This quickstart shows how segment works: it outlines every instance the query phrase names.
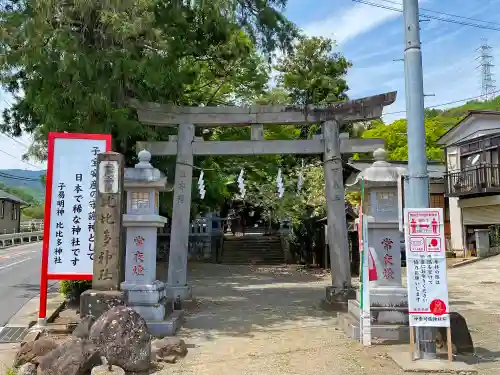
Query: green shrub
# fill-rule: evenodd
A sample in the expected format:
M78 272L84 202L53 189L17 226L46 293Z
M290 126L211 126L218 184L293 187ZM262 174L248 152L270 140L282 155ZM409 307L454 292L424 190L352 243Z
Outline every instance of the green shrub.
M15 375L17 374L16 370L15 370L11 368L7 368L6 373L6 375Z
M67 300L71 301L78 300L81 293L89 289L91 289L92 285L91 281L66 280L60 281L60 290L59 288L60 293L64 295Z

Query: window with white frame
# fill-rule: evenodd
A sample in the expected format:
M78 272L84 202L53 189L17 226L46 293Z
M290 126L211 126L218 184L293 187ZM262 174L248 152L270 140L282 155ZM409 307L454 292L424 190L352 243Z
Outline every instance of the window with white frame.
M2 220L5 216L5 201L3 200L1 201L0 210L0 218L2 218Z

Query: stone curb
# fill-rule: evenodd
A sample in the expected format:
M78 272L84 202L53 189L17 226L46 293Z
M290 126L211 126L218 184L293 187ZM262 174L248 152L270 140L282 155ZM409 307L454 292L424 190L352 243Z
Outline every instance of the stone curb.
M500 255L500 254L496 254L485 257L479 258L474 258L465 260L459 263L455 263L455 264L449 266L449 268L455 268L471 264L476 262L479 261L491 258L492 257Z
M43 331L43 327L36 327L37 321L33 320L29 322L28 327L30 330L21 343L21 346L28 342L37 340ZM52 323L58 316L60 312L64 309L66 305L66 301L61 301L54 309L48 311L47 319L47 323ZM29 304L29 302L35 299L39 299L39 294L27 302L20 310L21 311L25 306ZM4 327L9 327L10 323L9 321Z
M449 268L456 268L468 265L474 263L483 259L488 259L486 258L475 258L471 259L465 260L459 263L455 263L449 266Z

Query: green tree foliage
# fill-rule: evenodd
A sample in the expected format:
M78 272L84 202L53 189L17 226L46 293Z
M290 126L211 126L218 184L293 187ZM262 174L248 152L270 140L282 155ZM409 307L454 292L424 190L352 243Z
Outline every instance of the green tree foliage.
M257 49L269 55L277 48L288 49L296 35L295 28L281 13L285 0L262 1L258 0L171 1L137 0L127 2L119 1L78 0L73 2L36 0L5 0L1 6L0 29L0 79L6 90L14 96L14 104L5 110L2 131L17 136L23 131L33 134L36 141L30 153L44 159L46 136L49 131L96 132L113 133L114 149L131 157L135 140L154 139L166 134L140 124L127 104L127 98L187 105L213 105L251 96L256 89L260 91L268 78Z
M426 153L428 160L439 161L444 161L444 151L441 146L437 144L437 140L445 133L454 126L471 110L500 110L500 96L488 101L471 101L461 106L443 110L433 108L425 110ZM372 121L370 124L362 133L362 138L381 138L385 140L389 160L399 160L404 161L408 159L407 138L407 126L406 119L398 119L387 125L380 121ZM361 157L357 154L357 158ZM370 157L370 155L365 156Z
M8 186L0 182L0 189L19 198L27 203L29 207L22 207L21 216L21 220L38 219L43 219L44 215L44 204L37 197L38 193L27 188L21 187L16 187Z
M383 138L385 141L389 160L408 160L407 137L406 138L407 127L406 120L402 119L395 121L388 126L380 122L370 129L365 131L362 136L364 138ZM441 147L436 142L448 129L439 119L435 118L425 120L426 138L426 152L428 160L433 160L444 161L444 153Z
M29 204L36 205L40 204L41 203L36 197L36 192L30 190L30 189L22 187L12 187L0 182L0 190L2 190L19 198Z
M39 219L43 219L44 217L44 204L37 204L22 209L22 213L21 220Z
M310 38L302 37L298 41L291 53L279 59L275 67L277 74L276 78L277 86L257 98L257 102L263 104L274 104L303 106L308 105L321 105L346 99L348 87L344 77L351 64L342 55L333 52L334 43L331 39L314 37ZM255 205L259 205L265 211L268 218L291 218L296 226L300 224L305 216L322 215L325 209L323 171L319 156L294 156L292 157L280 157L269 167L260 171L261 179L249 188L249 200ZM319 123L311 126L278 126L269 127L267 134L267 139L305 139L319 131ZM275 180L278 166L282 167L284 174L286 193L282 200L278 200L277 190ZM303 193L299 195L294 194L296 189L298 169L301 157L305 162L305 167L303 171L305 184Z
M275 68L279 73L277 78L278 86L283 88L289 93L292 103L297 105L322 104L329 103L342 100L347 98L346 92L348 88L345 77L348 68L352 65L342 55L333 52L335 44L333 40L327 38L313 37L311 38L302 38L292 53L279 59L278 63Z

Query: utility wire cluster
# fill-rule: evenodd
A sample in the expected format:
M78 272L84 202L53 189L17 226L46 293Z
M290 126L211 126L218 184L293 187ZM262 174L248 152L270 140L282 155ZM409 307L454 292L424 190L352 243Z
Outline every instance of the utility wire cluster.
M424 8L420 8L420 15L425 18L466 26L495 31L500 31L500 23L488 21L483 21L479 19L461 16L443 12L436 11ZM351 0L355 2L375 7L394 11L402 13L403 12L402 8L398 8L390 5L386 5L366 0ZM382 2L394 5L403 6L400 2L389 0L379 0Z

